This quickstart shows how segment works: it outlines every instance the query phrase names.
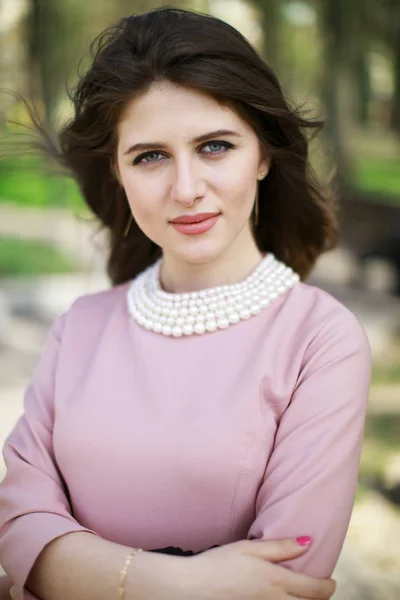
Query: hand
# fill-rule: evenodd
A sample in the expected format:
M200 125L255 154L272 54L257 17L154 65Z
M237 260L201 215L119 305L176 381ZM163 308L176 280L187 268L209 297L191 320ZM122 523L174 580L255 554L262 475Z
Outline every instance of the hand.
M17 585L12 585L9 596L12 600L23 600L23 589L16 586Z
M211 549L187 559L190 579L190 593L186 596L193 600L290 600L309 599L328 600L333 595L336 585L333 580L321 580L295 572L274 563L298 557L307 552L307 547L301 546L293 539L274 541L256 541L244 540Z

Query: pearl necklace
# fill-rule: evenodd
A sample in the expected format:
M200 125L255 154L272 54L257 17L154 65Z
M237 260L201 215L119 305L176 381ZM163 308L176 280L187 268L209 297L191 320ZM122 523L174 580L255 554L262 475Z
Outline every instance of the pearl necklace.
M160 276L161 258L134 278L128 289L127 296L128 309L132 317L144 328L168 336L178 337L204 333L226 328L258 313L299 281L299 276L288 266L277 260L273 254L269 253L261 261L251 274L241 282L185 293L170 293L163 290L160 285Z

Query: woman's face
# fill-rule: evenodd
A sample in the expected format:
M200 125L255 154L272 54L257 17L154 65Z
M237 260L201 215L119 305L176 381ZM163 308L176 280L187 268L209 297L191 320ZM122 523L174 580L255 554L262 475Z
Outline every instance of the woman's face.
M225 253L232 255L243 252L250 247L254 250L254 242L251 231L250 217L254 204L257 181L267 174L268 162L262 157L258 137L250 126L231 109L220 104L210 96L193 89L164 82L155 85L146 93L128 104L118 125L118 143L116 172L125 191L134 219L145 234L162 248L163 252L176 260L192 263L205 263L219 258ZM199 225L178 226L170 222L182 216L199 217L200 213L209 213L215 216Z

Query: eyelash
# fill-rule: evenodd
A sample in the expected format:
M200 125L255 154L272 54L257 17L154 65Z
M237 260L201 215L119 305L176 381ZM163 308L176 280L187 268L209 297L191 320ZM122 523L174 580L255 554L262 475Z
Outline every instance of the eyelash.
M226 149L221 151L215 152L207 152L204 154L211 156L218 156L225 153L230 150L236 147L229 142L217 140L213 140L203 144L200 148L203 148L207 146L214 145L221 146ZM161 155L161 152L152 151L148 151L140 155L133 161L133 165L137 165L156 164L159 160L149 162L143 161L146 157L154 155Z

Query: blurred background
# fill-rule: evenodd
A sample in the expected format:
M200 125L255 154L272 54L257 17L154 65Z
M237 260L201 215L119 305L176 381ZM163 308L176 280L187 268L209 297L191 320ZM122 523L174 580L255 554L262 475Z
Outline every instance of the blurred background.
M292 104L301 104L328 121L324 132L311 146L312 161L320 176L326 178L335 170L339 196L341 244L320 258L308 282L322 287L349 307L358 317L369 334L374 360L373 374L358 493L347 539L335 575L338 580L337 600L392 600L400 598L400 0L308 0L175 0L168 4L216 15L239 29L256 47L275 70ZM1 446L22 410L23 396L51 323L78 295L110 287L105 274L105 239L87 210L75 184L65 176L53 176L40 156L15 149L14 141L33 139L24 105L12 94L0 93L0 440ZM49 131L55 131L72 110L66 91L86 67L88 45L95 34L122 16L148 10L164 3L150 0L99 0L84 3L79 0L0 0L0 87L34 99L40 117ZM4 464L0 461L0 480L4 474Z

